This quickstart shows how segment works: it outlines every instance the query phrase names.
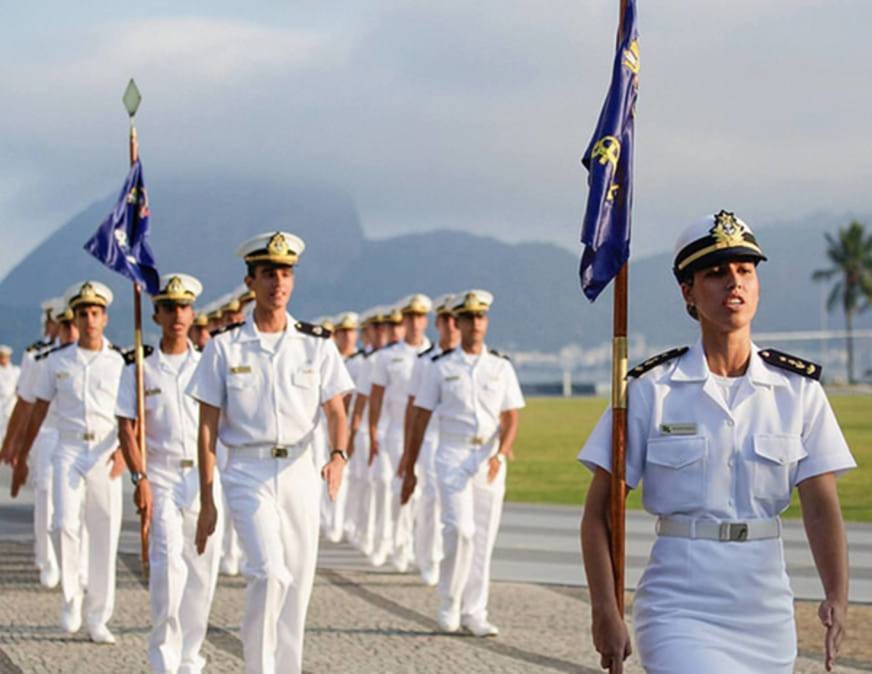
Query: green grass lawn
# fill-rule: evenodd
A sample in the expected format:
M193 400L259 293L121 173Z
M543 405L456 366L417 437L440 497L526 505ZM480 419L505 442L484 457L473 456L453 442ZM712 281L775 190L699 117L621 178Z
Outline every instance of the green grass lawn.
M507 500L511 501L579 505L583 502L590 479L590 472L576 461L577 454L607 404L606 399L590 398L530 398L521 413L520 429L515 447L515 459L509 470ZM847 520L872 522L872 396L832 396L831 402L859 467L839 479L839 489L844 515ZM630 508L642 508L639 491L630 493L628 504ZM800 516L795 493L794 502L786 514L789 518Z

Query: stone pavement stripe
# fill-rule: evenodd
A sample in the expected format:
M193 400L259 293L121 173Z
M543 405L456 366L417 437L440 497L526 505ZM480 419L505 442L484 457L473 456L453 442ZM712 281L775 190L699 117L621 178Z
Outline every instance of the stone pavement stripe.
M210 624L208 628L206 638L208 642L218 649L240 660L243 660L243 649L241 640L230 632L220 627ZM119 558L133 576L144 589L148 590L148 584L143 574L139 556L131 553L119 553Z
M1 646L0 649L0 674L23 674L23 670L14 663L5 652Z
M429 629L434 627L433 619L370 590L335 571L322 569L319 574L333 584L351 594L356 596L381 609ZM599 670L584 667L576 663L531 652L492 640L469 637L464 641L469 645L480 648L517 660L563 672L594 674Z

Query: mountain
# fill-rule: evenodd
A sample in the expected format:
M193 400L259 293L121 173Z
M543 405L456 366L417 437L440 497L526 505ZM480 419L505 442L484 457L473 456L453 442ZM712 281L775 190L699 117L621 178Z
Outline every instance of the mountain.
M491 238L454 231L425 232L380 240L366 240L352 197L333 186L301 179L291 184L273 184L260 180L211 178L198 180L154 181L148 185L152 214L152 244L162 272L185 271L204 281L206 302L241 283L245 268L233 252L240 241L262 231L285 229L301 235L308 245L298 269L291 311L302 319L390 302L405 294L418 291L433 294L481 286L496 293L489 342L500 349L553 352L571 343L593 348L611 337L611 290L591 306L578 290L577 257L562 247L539 243L508 244ZM111 208L111 197L87 206L24 259L0 282L0 311L6 319L0 327L0 339L20 348L36 337L41 299L58 294L73 282L92 277L108 283L116 293L108 336L122 345L131 343L131 294L129 284L84 253L82 245ZM849 216L817 216L806 221L754 228L771 261L761 264L762 301L755 327L757 331L819 329L821 321L821 288L809 280L812 270L825 265L823 233L848 222ZM689 342L697 333L696 324L687 316L671 271L671 253L632 260L630 278L630 331L652 345L663 346ZM858 322L858 327L872 327L871 311ZM829 317L830 327L842 327L840 314ZM155 332L146 316L146 334Z

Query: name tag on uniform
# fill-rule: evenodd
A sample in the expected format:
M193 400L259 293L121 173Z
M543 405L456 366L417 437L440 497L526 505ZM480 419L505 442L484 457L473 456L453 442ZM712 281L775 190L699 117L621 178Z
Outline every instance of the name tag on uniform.
M460 376L458 375L452 375L454 376L449 376L444 379L444 381L448 382L453 381L460 380Z
M664 423L660 425L660 430L663 435L697 435L697 424L693 423Z
M403 362L404 359L401 357L395 357L397 358L393 358L391 362L397 363L399 362Z
M56 379L61 380L66 379L70 377L70 374L67 372L60 372L56 373Z
M246 374L252 372L251 366L245 365L241 365L239 366L234 366L230 367L230 374Z
M145 397L156 395L161 393L161 389L159 388L154 388L150 389L146 389L144 392Z

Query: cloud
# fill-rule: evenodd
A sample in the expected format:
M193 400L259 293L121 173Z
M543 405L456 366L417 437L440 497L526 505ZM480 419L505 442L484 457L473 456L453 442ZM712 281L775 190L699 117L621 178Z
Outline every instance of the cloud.
M537 2L385 1L343 10L309 2L254 19L203 10L197 15L82 21L80 29L40 35L36 48L19 46L0 76L0 97L13 103L0 118L0 147L6 160L0 170L0 209L15 227L20 250L33 244L87 202L117 189L124 171L126 122L119 98L131 73L145 94L138 121L147 175L187 176L202 171L293 179L304 174L338 183L355 196L366 231L375 236L445 227L495 235L507 240L542 239L574 247L585 196L585 174L579 164L606 90L616 18L615 4L601 0ZM865 151L872 143L864 112L872 106L872 92L863 82L865 34L872 8L861 0L833 4L815 0L696 2L641 3L642 87L639 103L635 246L642 252L665 249L686 219L722 207L733 207L748 219L787 219L832 205L836 210L872 211L871 170Z

